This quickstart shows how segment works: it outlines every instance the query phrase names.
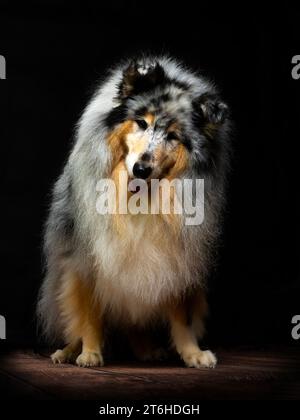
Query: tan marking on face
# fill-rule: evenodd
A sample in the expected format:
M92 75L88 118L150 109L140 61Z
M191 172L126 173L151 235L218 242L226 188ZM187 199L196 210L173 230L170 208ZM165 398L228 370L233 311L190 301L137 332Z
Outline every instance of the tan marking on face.
M135 153L135 154L139 155L143 153L146 149L148 144L148 140L146 135L142 136L137 133L133 132L126 134L126 136L125 143L127 147L128 151L127 154Z
M126 221L124 215L119 213L119 200L120 194L126 194L127 198L126 202L128 202L129 196L130 193L126 190L126 191L121 190L119 180L119 175L121 171L126 171L126 167L125 162L124 160L121 160L112 171L111 178L114 182L116 187L116 214L112 214L112 219L113 225L117 233L122 236L126 233Z
M144 117L144 118L148 125L153 125L155 118L155 116L154 115L150 113L146 113Z
M179 133L180 132L180 128L177 122L172 123L168 128L167 131L168 133L173 132Z
M175 178L181 175L187 167L188 159L187 151L185 147L180 143L176 142L176 144L171 151L163 145L159 145L154 152L155 167L157 167L160 172L159 178L166 178L170 180Z
M159 144L155 149L153 154L156 167L157 165L163 175L165 174L169 167L173 165L174 163L172 153L170 154L164 144Z
M134 128L134 121L126 121L110 133L107 139L108 144L111 150L112 156L113 157L112 164L112 169L124 158L128 151L127 146L125 140L127 134L131 132Z
M165 143L159 144L156 148L154 152L154 166L157 168L156 173L161 172L158 175L159 178L166 178L170 179L174 178L179 175L183 172L187 165L187 152L185 148L178 140L179 139L174 138L175 139L170 141L166 144ZM177 122L173 122L167 129L167 133L175 132L178 137L180 137L180 127Z
M172 151L168 153L166 148L162 146L158 147L155 152L156 165L158 165L161 172L160 174L160 178L164 178L170 181L173 179L178 178L185 170L187 166L188 161L188 157L186 148L181 144L177 144ZM170 213L166 214L160 213L162 217L165 221L172 229L175 234L178 235L181 229L181 224L182 220L180 216L174 213L174 209L175 193L174 188L171 187L169 201L170 199ZM160 202L161 204L163 199L162 195L162 191L160 191Z
M179 144L173 153L173 159L175 162L172 168L171 168L167 177L169 179L173 179L181 175L186 170L188 162L188 156L186 148L181 144Z

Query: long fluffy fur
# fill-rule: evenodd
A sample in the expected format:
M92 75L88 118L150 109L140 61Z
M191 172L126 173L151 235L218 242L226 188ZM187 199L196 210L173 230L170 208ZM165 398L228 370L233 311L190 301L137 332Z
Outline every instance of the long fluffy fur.
M217 90L211 83L183 67L180 63L167 57L148 57L138 60L137 64L147 69L155 63L163 71L154 82L157 86L149 87L142 93L137 91L126 97L131 81L124 85L124 74L131 62L125 62L111 71L108 77L97 89L79 121L73 148L63 172L55 184L49 217L46 224L44 249L46 257L46 274L40 293L38 312L43 331L49 340L63 339L65 335L66 321L59 302L68 281L68 272L77 272L93 291L95 301L101 302L101 310L112 323L145 325L161 317L160 308L166 303L184 296L188 291L198 287L205 288L205 280L214 262L214 250L220 230L222 210L225 202L225 187L229 163L230 142L229 137L230 123L228 117L221 121L220 113L227 107L220 102ZM189 159L187 168L181 178L205 178L205 221L199 226L180 225L179 233L173 231L165 220L156 216L126 216L126 235L117 235L112 226L112 215L100 216L96 211L96 184L99 179L111 177L114 157L106 139L120 119L129 117L139 107L148 105L147 101L166 92L171 96L170 112L174 112L185 126ZM187 91L179 100L172 102L172 95L176 95L176 89ZM205 114L210 125L201 129L197 124ZM210 132L213 123L216 128Z

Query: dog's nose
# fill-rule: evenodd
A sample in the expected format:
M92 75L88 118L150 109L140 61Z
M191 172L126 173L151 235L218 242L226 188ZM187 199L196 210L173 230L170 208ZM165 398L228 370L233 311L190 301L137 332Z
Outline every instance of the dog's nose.
M152 169L150 166L146 166L142 163L136 162L133 167L133 173L136 178L139 178L144 179L148 178L152 171Z

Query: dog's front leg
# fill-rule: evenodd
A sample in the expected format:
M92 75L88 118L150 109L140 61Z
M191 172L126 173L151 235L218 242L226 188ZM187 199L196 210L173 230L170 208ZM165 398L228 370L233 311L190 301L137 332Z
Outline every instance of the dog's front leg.
M83 367L102 366L104 363L101 351L102 337L102 320L100 320L92 313L87 312L86 315L85 320L83 320L83 326L81 335L82 339L82 350L81 354L77 357L76 362L77 365Z
M61 320L64 326L64 333L66 341L68 344L63 350L59 350L52 355L52 360L56 363L61 363L72 360L77 351L76 365L84 367L103 365L103 359L101 349L103 342L103 323L100 309L95 300L93 290L93 284L85 279L81 278L78 274L68 272L64 276L62 290L58 297L58 302L61 316ZM82 351L78 350L78 344L82 343Z
M174 345L177 351L187 366L192 367L199 368L203 366L206 367L215 367L217 361L215 356L211 351L207 350L205 351L201 350L198 344L196 334L191 325L189 325L188 318L188 312L185 303L178 303L177 305L169 309L169 319L171 330L171 337Z

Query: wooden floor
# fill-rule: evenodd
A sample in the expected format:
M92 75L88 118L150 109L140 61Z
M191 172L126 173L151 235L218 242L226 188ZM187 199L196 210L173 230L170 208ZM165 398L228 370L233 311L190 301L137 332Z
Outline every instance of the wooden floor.
M202 369L188 369L177 363L168 364L114 363L108 364L104 367L84 369L69 365L53 365L46 356L27 351L14 351L2 356L0 363L0 384L2 397L8 398L41 399L89 399L101 401L110 400L149 400L154 401L171 399L175 400L232 399L300 399L300 368L298 351L294 350L280 351L262 351L252 350L218 351L219 365L214 370Z

